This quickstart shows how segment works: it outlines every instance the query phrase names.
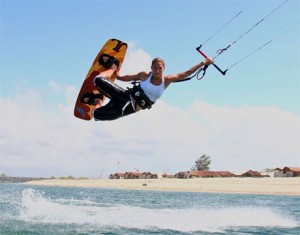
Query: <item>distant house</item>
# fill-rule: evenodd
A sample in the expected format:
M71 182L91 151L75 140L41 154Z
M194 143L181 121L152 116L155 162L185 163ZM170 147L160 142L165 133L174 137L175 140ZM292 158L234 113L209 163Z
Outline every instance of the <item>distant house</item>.
M210 171L188 171L186 175L186 178L197 178L201 177L204 178L215 177L215 176L214 172Z
M142 173L140 172L126 172L124 175L124 179L139 179L139 178Z
M162 178L175 178L175 175L167 174L168 173L163 173L162 176Z
M224 177L234 177L236 176L232 173L228 171L189 171L185 172L180 172L175 175L178 178L207 178Z
M293 177L300 176L300 167L284 167L282 170L283 174L286 174L287 177Z
M216 174L220 177L236 177L236 175L228 171L217 171Z
M175 174L175 178L180 178L181 179L186 178L186 172L179 172Z
M242 174L241 173L241 177L265 177L262 175L257 171L254 171L250 170L246 172Z
M150 172L144 172L138 177L141 179L157 179L158 177L158 175L157 174L153 174Z
M286 175L284 175L282 169L280 168L275 168L273 172L273 177L286 177Z
M109 179L124 179L125 173L114 173L116 174L111 174L109 177Z
M295 177L300 176L300 167L284 167L283 169L279 168L276 168L274 172L274 177Z
M154 174L150 172L142 172L144 173L138 172L128 172L124 173L117 173L111 174L109 175L109 179L158 179L158 174Z

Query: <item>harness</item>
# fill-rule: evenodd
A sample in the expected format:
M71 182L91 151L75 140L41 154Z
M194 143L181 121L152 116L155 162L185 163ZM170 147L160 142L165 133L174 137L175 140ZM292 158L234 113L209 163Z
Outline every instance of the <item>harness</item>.
M136 102L142 109L150 109L155 102L151 101L147 95L144 92L140 86L139 82L134 81L134 82L131 83L134 85L133 87L129 89L130 94L132 97Z

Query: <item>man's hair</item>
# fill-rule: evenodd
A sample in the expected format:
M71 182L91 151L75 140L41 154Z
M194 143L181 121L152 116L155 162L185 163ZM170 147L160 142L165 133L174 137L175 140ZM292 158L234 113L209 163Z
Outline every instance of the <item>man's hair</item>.
M152 60L152 67L154 63L159 62L161 62L165 67L165 63L163 59L159 57L155 58Z

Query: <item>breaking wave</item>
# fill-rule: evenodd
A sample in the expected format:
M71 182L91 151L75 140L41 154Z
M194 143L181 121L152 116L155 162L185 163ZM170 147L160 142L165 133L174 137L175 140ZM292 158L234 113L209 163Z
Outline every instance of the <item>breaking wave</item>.
M18 219L36 223L59 224L89 224L98 227L116 227L132 229L169 229L183 232L204 231L210 232L215 231L221 232L228 228L251 227L268 227L291 228L298 226L296 221L280 213L269 208L261 207L247 207L207 208L167 209L159 209L161 208L152 209L134 206L97 203L87 200L59 199L53 199L47 198L39 191L32 189L27 189L22 192L21 208Z

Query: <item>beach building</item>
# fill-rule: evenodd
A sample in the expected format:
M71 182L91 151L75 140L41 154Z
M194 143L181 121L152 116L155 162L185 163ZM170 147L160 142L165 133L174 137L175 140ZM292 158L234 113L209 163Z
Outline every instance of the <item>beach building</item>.
M228 171L219 171L215 173L220 177L236 177L236 175Z
M186 173L188 172L179 172L175 174L175 178L183 179L186 178Z
M202 178L207 178L214 177L216 176L214 172L212 171L188 171L186 174L185 178L197 178L201 177Z
M111 174L109 175L109 179L124 179L125 173L114 173L116 174Z
M300 176L300 167L284 167L283 169L283 173L284 173L292 177L295 177Z
M284 167L283 169L277 168L276 167L276 172L274 173L274 177L299 177L300 175L300 167Z
M139 179L139 178L142 173L140 172L126 172L124 176L124 179Z
M248 171L243 173L242 175L241 173L241 177L268 177L263 175L262 175L257 171L248 170Z
M185 172L179 172L176 174L175 175L176 178L182 178L186 179L193 178L208 178L225 177L233 177L237 176L228 171L187 171Z
M117 173L111 174L109 175L109 179L158 179L158 174L154 174L150 172L142 172L144 173L138 172L128 172L124 173Z
M150 172L144 172L138 177L141 179L158 179L158 175L157 174L153 174Z
M175 178L175 175L171 174L163 173L162 176L162 178Z

